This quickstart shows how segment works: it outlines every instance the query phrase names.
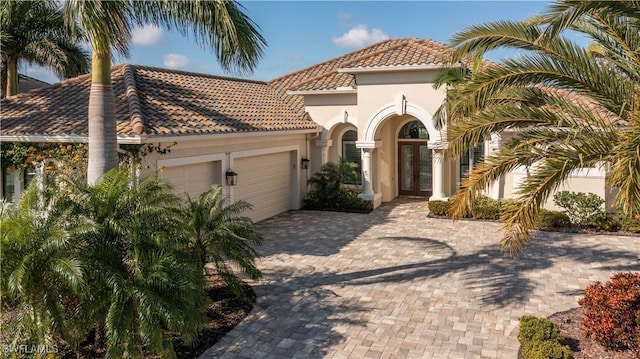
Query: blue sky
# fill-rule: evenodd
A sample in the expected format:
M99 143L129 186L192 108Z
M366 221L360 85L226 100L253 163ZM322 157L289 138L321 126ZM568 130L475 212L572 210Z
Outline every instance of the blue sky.
M458 31L474 24L496 20L519 20L541 12L547 5L548 1L241 1L249 17L257 23L269 44L253 75L247 77L259 80L269 80L294 71L353 51L375 42L390 38L413 37L428 38L445 43ZM123 62L228 76L233 74L225 73L218 65L212 52L201 49L191 38L159 28L145 27L134 30L130 59L118 58L115 63ZM56 82L57 78L44 68L22 66L21 72L48 82ZM493 61L500 55L494 55Z

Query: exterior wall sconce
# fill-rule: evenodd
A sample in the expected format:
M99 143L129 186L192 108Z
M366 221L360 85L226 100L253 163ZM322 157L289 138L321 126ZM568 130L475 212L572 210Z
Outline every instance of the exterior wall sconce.
M237 180L238 174L231 169L228 169L226 172L226 182L228 186L234 186L237 184Z
M308 158L304 157L301 160L301 168L304 169L308 169L309 167L310 160Z

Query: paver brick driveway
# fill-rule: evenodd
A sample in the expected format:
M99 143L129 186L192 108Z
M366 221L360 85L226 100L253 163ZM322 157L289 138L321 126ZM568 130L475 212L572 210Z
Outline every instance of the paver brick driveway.
M514 258L501 255L498 244L502 225L494 222L458 221L425 218L426 202L404 199L385 205L368 215L305 211L289 212L258 224L265 241L259 266L264 271L264 280L253 286L259 298L253 312L238 326L201 357L208 358L516 358L518 318L525 314L544 316L576 307L583 290L591 281L606 280L616 271L639 271L640 237L539 232L521 256Z

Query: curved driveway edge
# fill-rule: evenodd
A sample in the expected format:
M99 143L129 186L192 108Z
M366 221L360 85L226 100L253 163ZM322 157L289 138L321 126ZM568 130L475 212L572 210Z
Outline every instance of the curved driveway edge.
M516 358L518 318L525 314L544 316L576 307L583 289L594 280L606 281L616 271L640 271L640 237L538 232L519 258L501 255L498 244L501 234L501 224L493 222L456 221L426 218L426 202L405 199L381 206L369 215L306 211L289 212L257 224L265 240L259 267L264 271L264 280L253 285L259 299L248 317L213 347L206 351L202 358Z

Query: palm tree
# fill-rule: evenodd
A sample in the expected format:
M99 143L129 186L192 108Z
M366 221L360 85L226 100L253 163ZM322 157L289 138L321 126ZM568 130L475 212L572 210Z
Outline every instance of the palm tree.
M521 55L504 60L500 65L482 67L473 78L457 86L453 113L448 116L449 149L457 156L491 134L507 131L512 138L470 173L454 203L455 215L459 216L467 212L471 202L488 186L518 167L529 167L530 175L516 193L516 199L504 214L505 232L501 242L504 251L514 253L523 249L540 208L547 198L578 168L611 166L609 184L619 189L616 200L625 215L639 214L640 210L640 123L640 53L640 1L622 1L600 2L561 0L549 7L546 14L520 22L501 21L473 26L457 34L452 41L457 48L455 60L467 55L497 49L517 49ZM575 43L563 35L566 29L588 36L598 47L597 53Z
M220 186L213 186L210 190L201 194L196 200L188 196L184 209L185 227L189 235L193 256L200 259L200 263L203 269L208 260L212 262L217 272L225 281L233 292L239 296L244 294L239 280L228 263L230 262L236 265L247 275L254 280L261 278L262 274L255 264L255 259L258 255L253 246L262 245L262 238L256 231L250 218L244 216L241 214L251 209L250 205L243 201L228 204Z
M88 183L94 183L107 171L117 166L117 143L114 108L114 99L111 83L111 66L112 50L127 57L129 50L132 26L149 23L176 29L184 34L193 34L197 42L204 47L213 49L218 60L225 69L233 69L241 71L251 71L259 58L266 43L253 22L242 11L242 6L233 1L222 0L218 1L165 0L161 1L127 1L69 0L65 3L65 13L68 19L77 19L92 47L92 83L88 109L89 128Z
M49 0L18 0L0 2L0 30L2 69L3 74L2 89L4 95L11 96L18 94L18 66L20 61L26 61L31 64L35 63L51 69L61 78L73 77L88 72L89 66L88 54L79 47L79 38L71 35L70 27L66 25L61 8L57 2Z
M5 344L15 347L21 344L54 347L57 338L66 337L73 329L70 321L73 317L73 307L69 305L78 301L78 296L85 281L82 264L79 258L79 249L74 238L74 228L80 229L79 223L73 224L65 214L66 210L61 204L60 198L44 198L33 182L23 196L17 207L4 213L0 219L0 251L2 255L0 286L3 299L18 311L16 322L10 321L4 324L10 334Z
M168 184L154 176L143 180L136 187L132 187L127 171L113 170L105 174L95 186L90 186L80 179L64 178L63 185L68 199L65 205L73 216L84 218L93 225L91 231L86 231L82 237L82 259L86 269L86 278L89 288L85 290L78 311L86 316L89 328L94 326L97 338L101 338L103 332L106 345L106 358L132 357L142 357L143 351L148 350L162 357L174 357L173 344L165 331L179 333L187 345L194 341L205 320L204 310L207 300L204 290L204 276L198 262L189 253L180 223L181 219L181 203Z

